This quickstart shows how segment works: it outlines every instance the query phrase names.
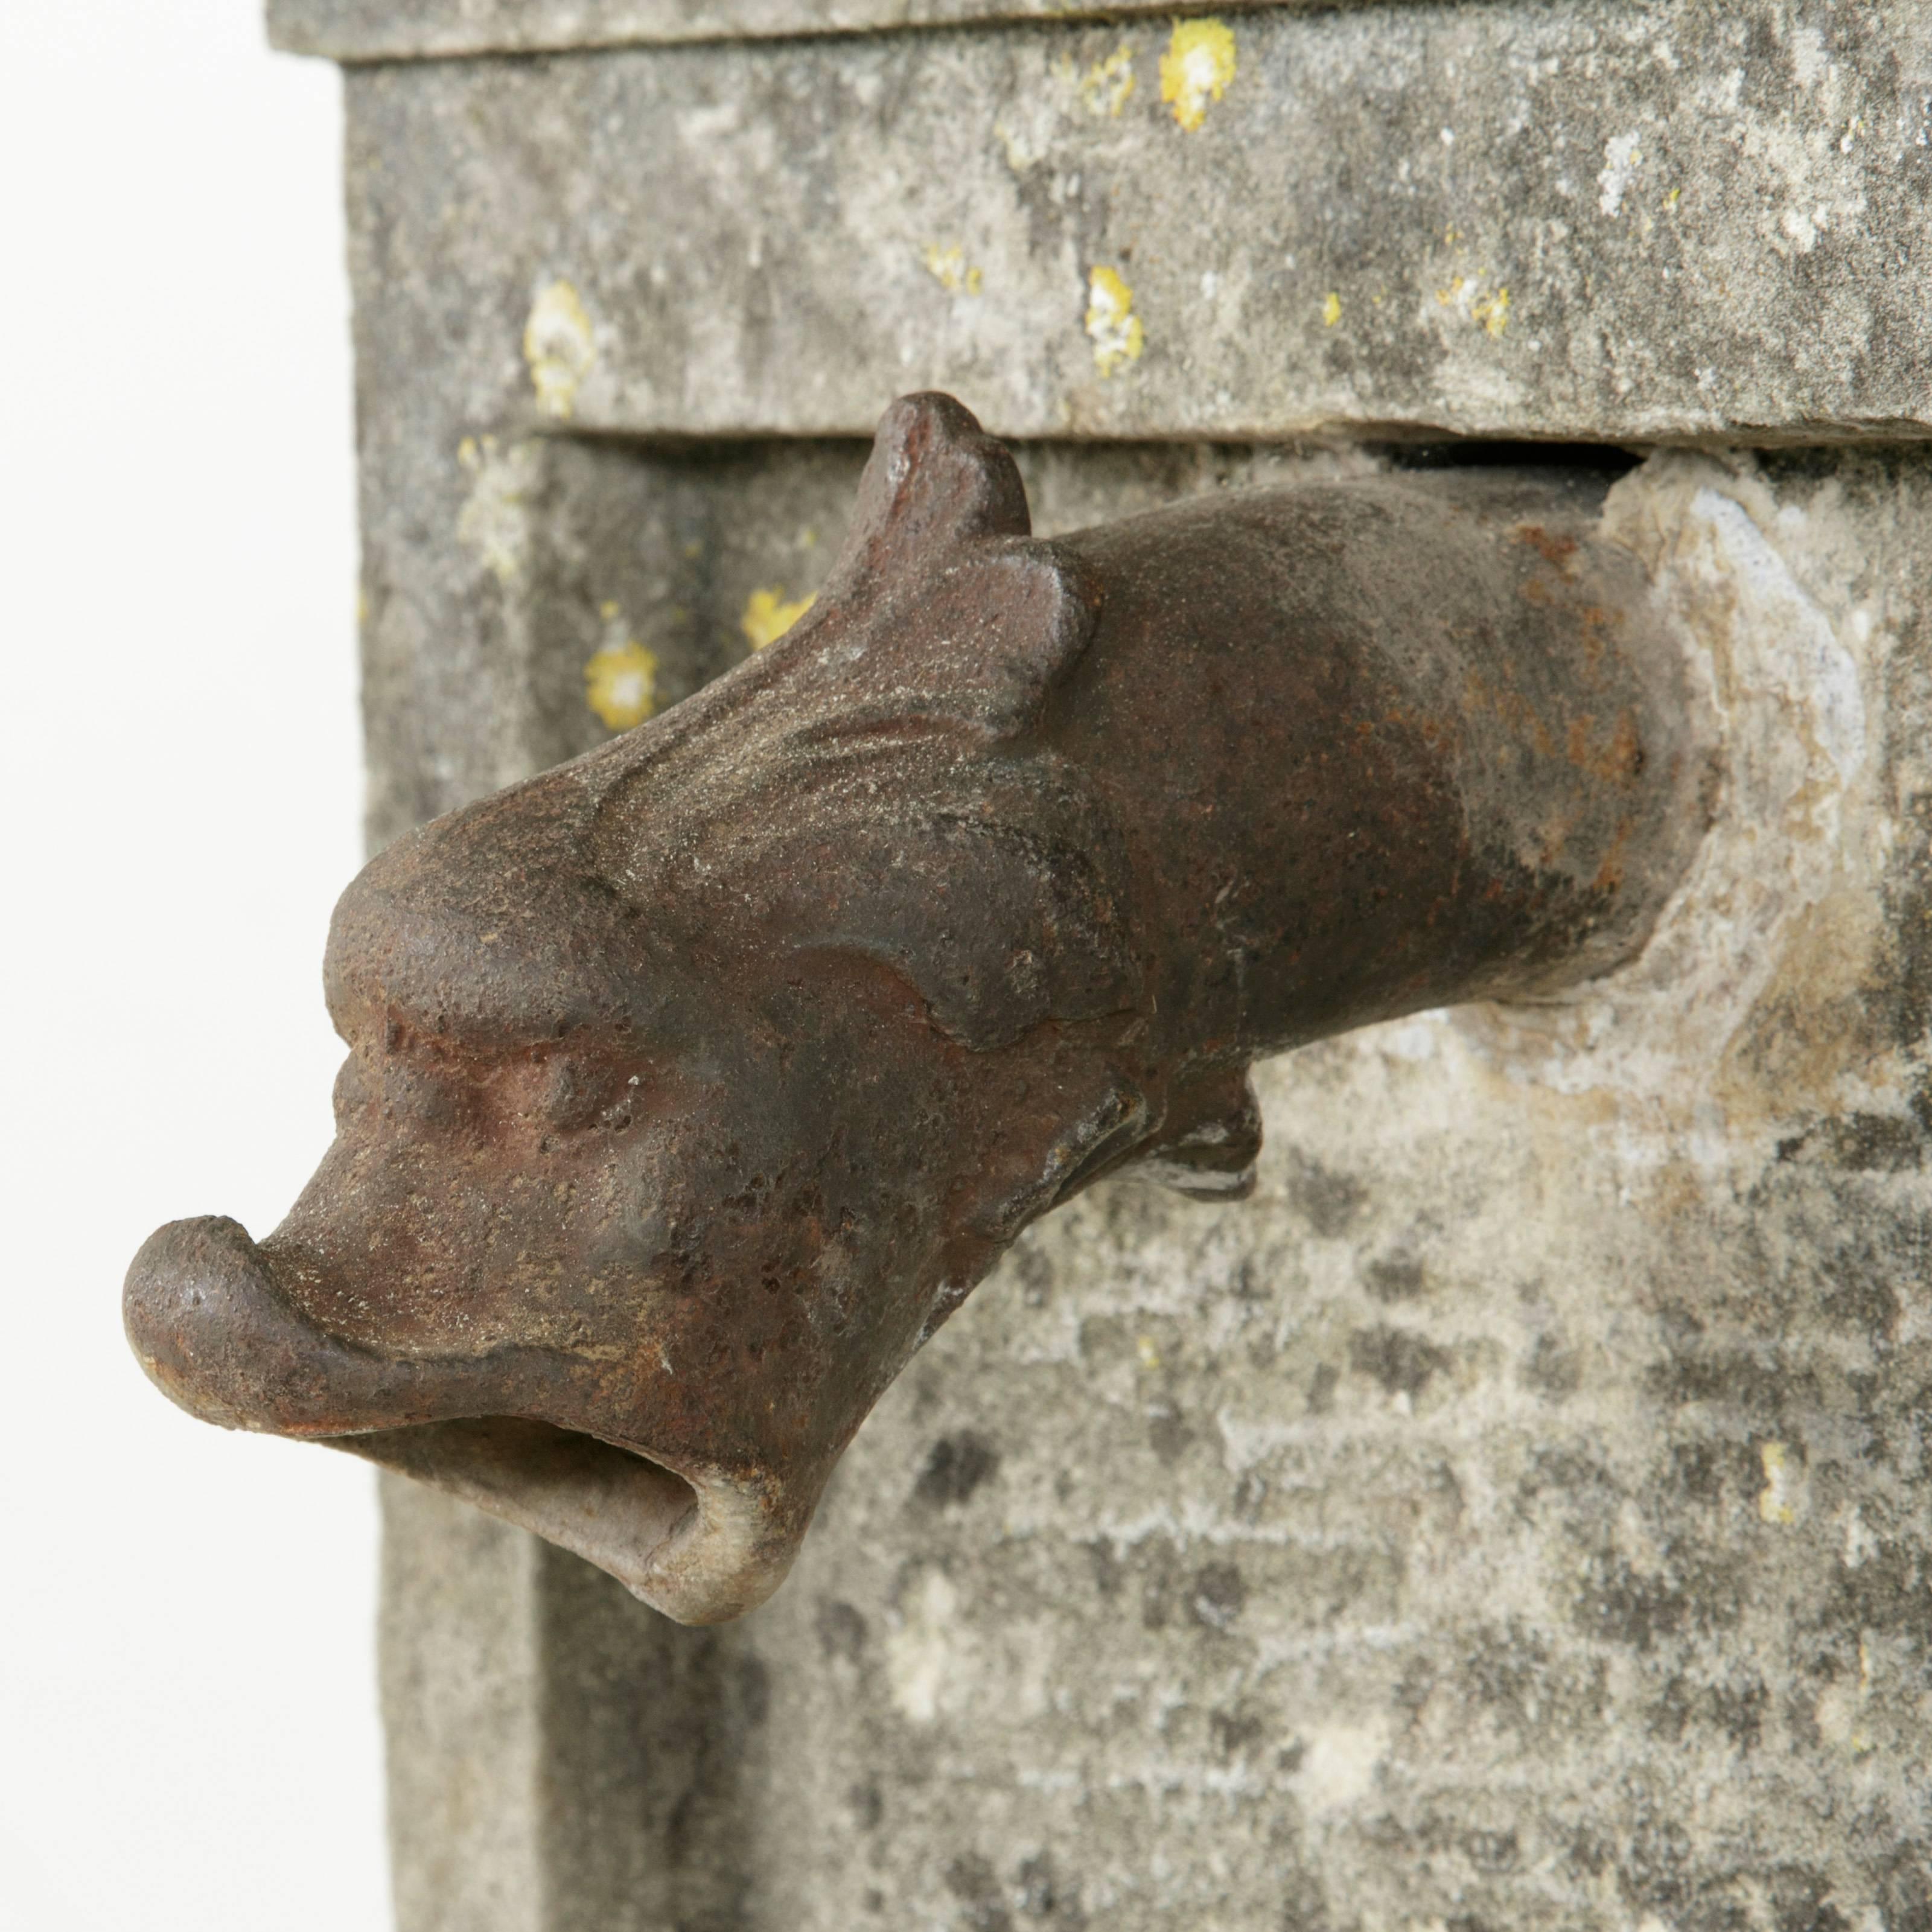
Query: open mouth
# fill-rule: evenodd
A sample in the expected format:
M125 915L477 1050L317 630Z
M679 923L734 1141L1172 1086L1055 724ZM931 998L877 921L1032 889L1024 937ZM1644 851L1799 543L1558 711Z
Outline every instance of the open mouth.
M650 1601L676 1542L700 1533L700 1497L689 1483L640 1456L580 1432L514 1417L478 1417L316 1438L437 1488L574 1552Z
M680 1474L635 1449L551 1421L493 1409L516 1405L518 1362L502 1353L461 1364L390 1359L353 1346L316 1328L282 1294L262 1251L236 1222L208 1217L168 1225L149 1239L130 1268L123 1298L128 1337L148 1376L182 1408L216 1424L317 1441L423 1481L583 1556L664 1613L686 1624L719 1622L755 1607L783 1580L810 1514L758 1478L703 1467Z

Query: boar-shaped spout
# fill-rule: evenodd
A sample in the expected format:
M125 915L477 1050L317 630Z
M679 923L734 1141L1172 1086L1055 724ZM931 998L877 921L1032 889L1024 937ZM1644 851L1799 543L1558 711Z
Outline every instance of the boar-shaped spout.
M679 706L587 755L428 825L382 852L344 893L328 941L326 996L349 1054L336 1088L337 1138L286 1222L260 1243L220 1217L170 1223L142 1247L124 1289L128 1331L148 1372L177 1402L214 1423L326 1441L442 1486L582 1553L675 1618L709 1622L749 1610L783 1579L835 1462L884 1388L1032 1219L1130 1162L1196 1194L1239 1197L1259 1146L1250 1063L1342 1028L1458 999L1542 990L1616 965L1640 944L1696 837L1700 776L1675 658L1635 560L1600 535L1600 482L1440 475L1214 497L1051 542L1034 539L1016 466L957 403L929 395L896 404L881 426L848 544L811 614L783 640Z

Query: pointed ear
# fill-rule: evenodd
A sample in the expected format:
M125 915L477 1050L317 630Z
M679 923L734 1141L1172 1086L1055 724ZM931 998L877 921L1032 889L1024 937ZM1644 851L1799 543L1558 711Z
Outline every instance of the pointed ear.
M868 578L893 564L934 566L945 554L976 538L1027 536L1031 526L1024 490L1012 458L1001 444L983 432L973 415L950 396L929 392L902 398L887 409L876 434L873 451L861 481L851 532L834 574L839 580L850 570Z
M906 670L915 670L932 711L970 724L996 742L1018 736L1036 725L1049 697L1084 652L1099 621L1101 600L1096 584L1071 555L1046 542L989 543L922 582L917 615L905 619L904 644L912 646ZM901 672L896 689L902 694L912 681Z
M952 720L998 742L1019 735L1036 722L1049 694L1082 655L1095 630L1102 601L1097 586L1070 551L1031 540L1024 490L1010 454L952 398L929 392L902 398L886 412L860 484L851 532L811 615L788 640L788 659L822 662L837 688L844 730L870 734L884 716ZM862 701L875 695L884 711Z

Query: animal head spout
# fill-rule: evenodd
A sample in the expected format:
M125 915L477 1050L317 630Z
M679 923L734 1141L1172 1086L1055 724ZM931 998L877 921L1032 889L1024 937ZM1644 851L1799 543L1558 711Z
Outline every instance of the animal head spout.
M1601 500L1572 478L1401 478L1208 498L1048 543L1033 539L1015 466L956 403L926 396L896 404L880 428L850 538L815 608L785 638L690 700L589 755L424 827L373 861L338 907L325 976L346 1044L334 1144L284 1225L258 1244L232 1221L177 1222L148 1243L128 1278L128 1331L156 1381L209 1420L326 1440L447 1488L582 1552L676 1618L708 1622L752 1607L783 1577L835 1461L886 1384L1030 1219L1132 1159L1193 1194L1239 1196L1260 1141L1246 1069L1257 1055L1451 1000L1550 990L1631 956L1695 849L1707 777L1672 642L1654 620L1641 566L1598 531Z
M379 856L345 892L331 930L326 988L349 1057L337 1086L338 1138L286 1222L258 1245L234 1222L212 1218L164 1227L136 1257L124 1294L128 1332L148 1372L176 1401L212 1422L322 1439L440 1485L582 1552L676 1618L706 1622L752 1607L782 1579L836 1459L883 1388L1027 1220L1144 1136L1149 1115L1117 1051L1138 1005L1118 831L1034 727L1090 634L1096 601L1072 560L1029 539L1024 495L1009 457L946 398L914 398L889 415L862 487L859 520L819 607L794 634L682 706L568 765L428 826Z

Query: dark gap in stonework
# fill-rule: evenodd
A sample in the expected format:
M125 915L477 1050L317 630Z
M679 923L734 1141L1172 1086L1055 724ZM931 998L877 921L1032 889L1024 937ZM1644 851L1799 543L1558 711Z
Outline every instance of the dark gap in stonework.
M1533 470L1568 469L1614 478L1639 466L1648 453L1607 443L1471 438L1426 442L1368 445L1393 468L1402 470L1432 470L1509 467Z
M1650 450L1598 442L1411 435L1381 425L1354 444L1397 470L1417 471L1481 468L1570 469L1615 478L1642 463ZM536 432L557 440L620 451L662 464L702 471L749 458L762 462L802 450L851 457L861 464L872 447L870 438L832 434L772 434L768 431L693 434L602 430L573 424L566 429L543 428ZM1080 455L1169 454L1180 449L1302 454L1345 446L1350 439L1322 436L1274 442L1266 439L1186 436L1118 438L1003 437L1017 457L1030 452Z

